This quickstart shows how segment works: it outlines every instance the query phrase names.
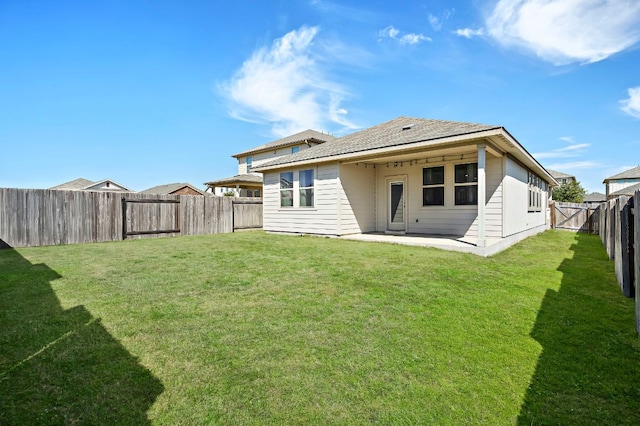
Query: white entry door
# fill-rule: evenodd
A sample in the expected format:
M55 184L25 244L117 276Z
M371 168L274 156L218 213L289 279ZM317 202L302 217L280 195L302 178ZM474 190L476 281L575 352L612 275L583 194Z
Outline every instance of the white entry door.
M402 232L406 232L406 218L405 185L404 179L395 179L389 181L389 190L388 192L389 196L388 203L389 207L388 212L388 221L387 228L389 231Z

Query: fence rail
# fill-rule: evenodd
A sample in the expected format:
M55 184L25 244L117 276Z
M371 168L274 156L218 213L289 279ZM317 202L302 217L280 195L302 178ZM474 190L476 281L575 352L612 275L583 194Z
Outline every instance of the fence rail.
M157 195L129 193L0 188L0 247L19 247L72 244L121 240L125 238L147 238L178 235L199 235L232 232L236 229L262 228L262 202L255 199L224 197L180 195Z

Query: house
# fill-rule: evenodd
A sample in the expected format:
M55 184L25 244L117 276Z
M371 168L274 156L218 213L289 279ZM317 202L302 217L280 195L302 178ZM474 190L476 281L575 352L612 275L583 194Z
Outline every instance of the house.
M98 181L91 181L83 178L79 178L50 188L49 189L55 190L68 190L91 191L100 191L123 192L136 192L110 179L105 179Z
M606 193L607 199L615 198L618 195L614 195L614 194L627 187L640 183L640 166L630 169L618 174L605 178L603 182L606 187Z
M613 192L608 195L608 199L613 199L622 196L628 196L630 197L634 195L636 191L640 190L640 181L639 183L633 184L629 186L627 186L617 191Z
M208 187L207 192L211 192L216 195L223 195L231 190L238 196L251 197L260 197L262 193L262 174L255 171L256 167L277 158L303 151L309 148L335 139L334 136L310 129L295 134L233 155L238 160L238 174L232 177L220 179L204 183Z
M561 185L571 182L576 182L576 180L575 176L556 171L550 169L546 169L552 177Z
M395 119L288 156L265 163L255 169L264 174L263 229L274 232L340 236L365 233L436 235L449 235L481 248L496 244L503 248L527 236L549 228L547 211L550 187L559 184L504 127L499 126L405 117Z
M603 202L607 199L606 195L598 192L594 192L584 196L583 202L589 204L598 204Z
M140 192L144 194L173 195L204 195L204 192L188 183L173 183L171 184L167 184L155 186Z

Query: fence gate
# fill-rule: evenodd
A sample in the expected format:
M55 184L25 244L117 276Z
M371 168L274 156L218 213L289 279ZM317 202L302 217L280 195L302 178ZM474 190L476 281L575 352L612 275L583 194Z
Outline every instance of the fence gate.
M574 203L564 203L554 202L552 213L554 216L553 222L555 229L562 229L592 233L597 232L599 221L596 223L593 216L597 209L586 204Z
M123 240L130 236L165 234L180 234L180 200L156 199L128 199L122 196L122 238ZM128 204L139 207L136 210L128 209ZM162 207L171 206L172 208L166 209Z

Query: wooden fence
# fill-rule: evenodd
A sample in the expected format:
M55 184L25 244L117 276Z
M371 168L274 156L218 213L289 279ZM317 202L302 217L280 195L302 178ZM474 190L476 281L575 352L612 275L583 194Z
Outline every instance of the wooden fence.
M244 198L182 195L157 195L129 193L0 188L0 247L20 247L71 244L122 240L126 238L143 238L182 235L199 235L232 232L236 229L262 228L262 204L260 200Z
M599 214L600 210L598 205L584 204L578 203L552 202L550 207L552 228L570 230L595 234L599 234Z
M614 261L615 272L622 294L628 297L635 297L636 329L640 335L640 207L640 191L636 191L633 197L622 196L604 203L600 205L601 214L599 219L600 225L600 238L610 259Z

